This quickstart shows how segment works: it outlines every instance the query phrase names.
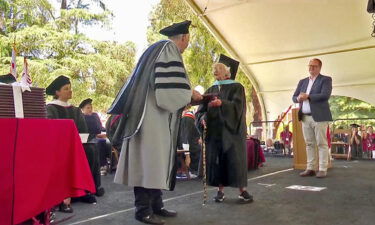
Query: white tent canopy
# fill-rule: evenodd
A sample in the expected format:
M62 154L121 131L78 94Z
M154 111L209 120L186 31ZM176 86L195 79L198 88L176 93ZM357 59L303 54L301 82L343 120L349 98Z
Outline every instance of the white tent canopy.
M375 38L371 37L373 19L366 10L368 0L185 0L229 53L233 57L240 61L243 70L249 78L258 94L263 110L263 119L273 120L292 103L291 98L299 80L308 76L308 61L315 56L323 61L322 73L333 77L333 95L353 97L370 103L375 104Z

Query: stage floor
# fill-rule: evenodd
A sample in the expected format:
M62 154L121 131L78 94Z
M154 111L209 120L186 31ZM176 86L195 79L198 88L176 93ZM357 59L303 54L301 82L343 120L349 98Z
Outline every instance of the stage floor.
M166 208L177 210L179 214L176 218L166 218L166 224L193 225L232 225L236 224L241 225L250 224L259 225L375 225L375 161L345 161L337 160L333 162L334 168L329 170L327 178L319 179L312 177L303 178L298 176L299 171L292 169L292 158L267 157L265 166L257 170L248 172L248 192L254 196L254 202L250 204L237 204L238 189L230 188L225 189L226 198L223 203L215 203L212 199L216 193L216 189L212 187L208 188L209 199L206 205L202 206L203 192L202 182L198 180L178 181L175 191L171 192L165 191L163 196ZM132 188L112 183L114 174L102 177L102 183L107 192L103 197L97 198L99 204L93 205L81 203L73 203L74 214L67 214L57 213L57 221L64 220L58 224L79 224L86 225L90 224L105 225L138 225L142 224L134 219L133 192ZM320 191L296 190L285 188L292 185L300 185L327 188Z

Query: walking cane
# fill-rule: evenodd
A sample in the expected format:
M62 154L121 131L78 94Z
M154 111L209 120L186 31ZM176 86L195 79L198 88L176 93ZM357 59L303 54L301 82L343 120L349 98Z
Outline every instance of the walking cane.
M203 204L201 205L205 205L207 201L207 185L206 168L206 155L205 140L207 129L205 125L204 128L202 135L202 146L203 164Z

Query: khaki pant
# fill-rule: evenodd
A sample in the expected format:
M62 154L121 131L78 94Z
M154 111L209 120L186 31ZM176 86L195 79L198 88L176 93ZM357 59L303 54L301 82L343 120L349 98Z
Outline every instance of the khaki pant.
M314 170L318 169L320 171L327 171L328 163L329 151L326 134L328 125L328 121L320 122L315 122L311 116L303 116L302 123L302 128L305 142L306 146L307 158L307 170ZM319 161L319 169L317 166L317 160ZM315 156L319 155L319 159ZM318 155L316 151L318 148Z

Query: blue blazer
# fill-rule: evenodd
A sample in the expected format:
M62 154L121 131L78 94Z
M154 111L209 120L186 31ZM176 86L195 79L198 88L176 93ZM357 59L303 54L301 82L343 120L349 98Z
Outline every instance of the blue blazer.
M314 82L309 95L309 100L311 111L312 116L314 121L318 122L327 121L332 121L332 115L330 110L328 101L331 95L332 89L332 79L331 77L319 74ZM298 95L302 92L306 93L309 81L309 77L300 80L292 98L294 103L299 103L297 100ZM299 120L302 120L302 101L300 104L300 109L298 115Z

